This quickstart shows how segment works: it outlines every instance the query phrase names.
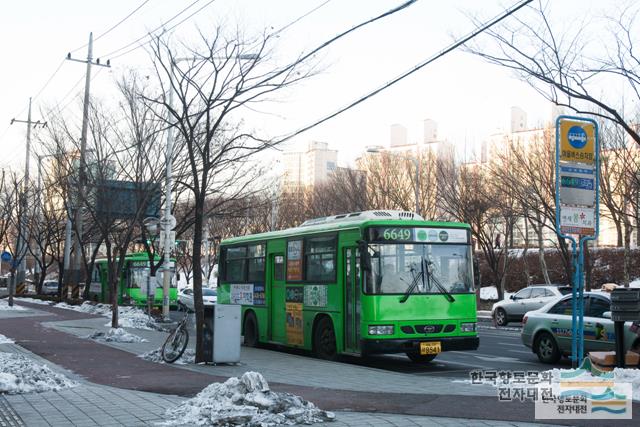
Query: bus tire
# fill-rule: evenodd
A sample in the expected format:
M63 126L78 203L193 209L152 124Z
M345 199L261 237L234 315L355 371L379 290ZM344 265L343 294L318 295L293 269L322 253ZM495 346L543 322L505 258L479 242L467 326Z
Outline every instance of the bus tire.
M258 323L255 315L252 311L248 311L245 317L244 326L244 345L248 347L257 347L259 342Z
M428 363L432 361L436 358L437 355L433 354L427 355L422 355L416 352L406 352L407 357L413 362L415 363L424 364Z
M314 337L313 341L315 353L320 359L329 360L337 360L337 351L335 333L331 319L328 317L322 317L318 322L314 331Z

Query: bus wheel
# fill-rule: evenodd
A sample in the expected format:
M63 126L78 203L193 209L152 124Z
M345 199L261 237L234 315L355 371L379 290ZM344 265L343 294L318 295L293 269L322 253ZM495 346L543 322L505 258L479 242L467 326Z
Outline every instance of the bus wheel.
M248 312L245 318L244 327L244 345L250 347L256 347L258 344L258 325L257 320L253 312Z
M422 363L420 364L428 363L432 361L436 358L437 355L433 354L429 355L422 355L418 353L414 352L407 352L406 354L407 356L412 362L417 363Z
M316 354L319 358L327 360L335 360L337 357L337 352L335 334L331 320L329 317L323 317L319 322L316 327L314 335L314 346Z

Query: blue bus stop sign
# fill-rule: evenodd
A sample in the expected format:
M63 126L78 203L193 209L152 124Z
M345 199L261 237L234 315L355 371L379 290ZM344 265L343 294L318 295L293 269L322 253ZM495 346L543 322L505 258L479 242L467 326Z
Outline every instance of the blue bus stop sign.
M10 252L4 251L0 257L2 261L6 262L10 262L12 258L12 256Z

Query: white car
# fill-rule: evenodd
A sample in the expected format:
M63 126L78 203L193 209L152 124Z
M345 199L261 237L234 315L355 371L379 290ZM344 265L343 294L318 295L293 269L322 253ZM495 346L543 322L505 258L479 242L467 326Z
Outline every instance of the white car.
M532 285L523 289L512 295L507 299L495 303L492 308L492 316L498 326L505 326L511 321L521 321L525 313L529 311L539 309L549 302L569 293L571 293L571 288L567 286L551 285Z
M41 290L41 294L44 295L57 295L58 293L58 281L56 280L45 280L43 283Z
M194 303L193 288L184 288L179 291L178 301L189 309L189 310L194 311L195 309ZM202 288L203 297L203 301L204 305L214 305L217 301L217 292L215 289L207 288Z

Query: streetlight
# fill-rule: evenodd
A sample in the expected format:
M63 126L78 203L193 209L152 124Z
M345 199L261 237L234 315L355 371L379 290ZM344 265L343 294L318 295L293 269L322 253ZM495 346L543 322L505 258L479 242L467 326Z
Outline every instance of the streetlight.
M420 215L420 165L419 160L415 157L401 154L397 153L390 153L399 157L410 160L414 163L415 169L415 210L418 215ZM366 151L370 153L380 154L382 151L381 147L375 146L373 147L368 147Z
M163 297L162 312L164 321L169 321L169 301L170 279L169 275L170 269L170 253L172 245L172 231L175 226L175 219L171 213L172 162L174 141L173 132L173 125L169 125L167 132L166 153L166 167L165 204L164 215L161 222L165 232L164 239L163 285ZM176 64L182 61L198 59L198 57L183 57L179 58L170 58L169 89L167 119L170 120L170 112L173 108L173 101L174 95L172 78ZM260 55L251 53L249 54L241 54L234 56L239 60L257 60Z

